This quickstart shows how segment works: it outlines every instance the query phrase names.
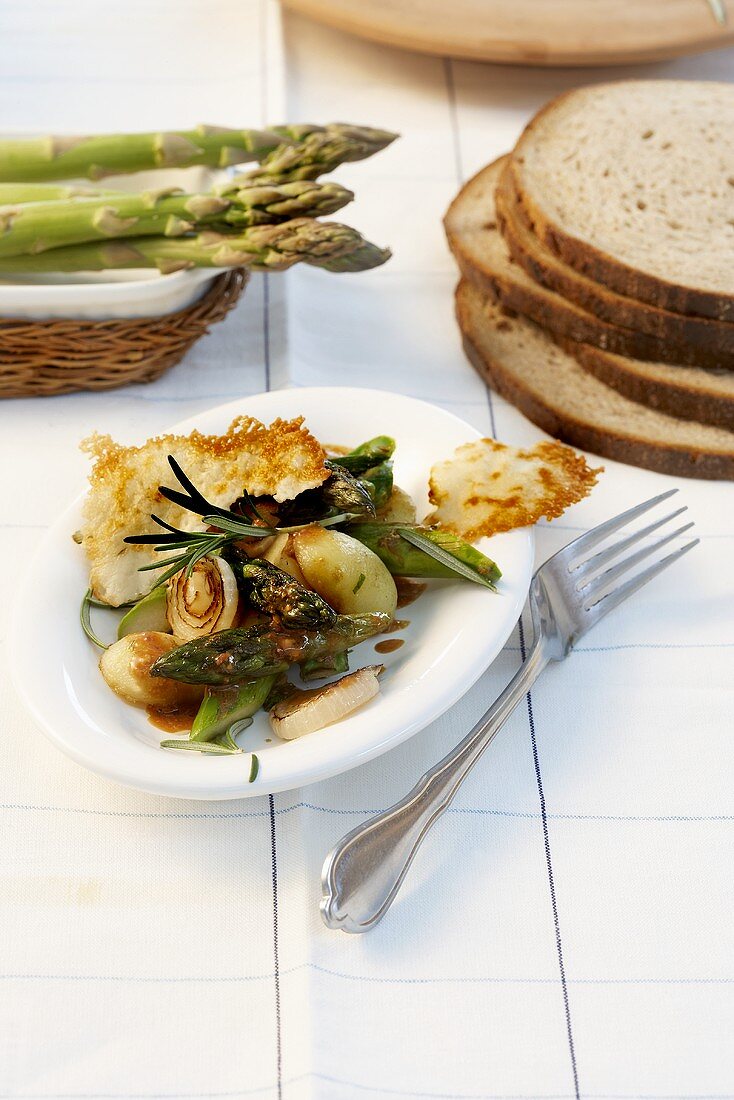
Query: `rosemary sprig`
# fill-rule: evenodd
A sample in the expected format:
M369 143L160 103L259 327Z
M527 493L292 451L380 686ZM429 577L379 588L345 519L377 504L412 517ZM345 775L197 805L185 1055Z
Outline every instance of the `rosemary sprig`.
M229 542L244 538L268 538L280 533L293 533L308 525L275 528L266 523L249 494L244 490L240 498L241 514L229 509L222 509L208 501L192 483L173 456L169 454L168 462L184 492L159 485L159 492L164 498L201 517L203 522L215 530L189 532L179 529L154 514L150 517L162 530L161 532L129 536L124 539L126 544L151 546L156 553L181 551L173 557L140 567L139 571L165 569L157 579L155 587L159 587L184 568L187 578L201 558L218 554ZM328 527L347 522L355 517L349 513L342 512L316 521L322 526Z
M91 624L90 609L92 606L99 607L106 607L110 606L97 601L92 595L91 588L88 588L82 599L80 610L80 622L83 630L88 639L101 649L105 650L110 647L100 640L94 631Z

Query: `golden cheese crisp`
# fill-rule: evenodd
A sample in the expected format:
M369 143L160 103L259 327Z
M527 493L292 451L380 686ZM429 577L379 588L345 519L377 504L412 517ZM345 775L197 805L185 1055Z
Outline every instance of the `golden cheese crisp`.
M557 518L568 507L588 495L603 468L591 469L582 455L560 442L544 441L527 450L512 447L487 438L461 445L455 452L454 457L432 466L429 484L429 499L436 509L425 522L436 523L470 541L518 527L534 524L540 517Z
M150 546L129 546L122 541L128 535L160 532L160 528L150 518L151 512L176 527L187 531L205 529L199 517L164 499L158 491L160 484L178 488L167 459L171 454L207 500L220 507L227 507L245 490L252 496L273 496L278 502L292 499L302 492L320 485L329 475L322 446L303 425L303 417L287 421L277 419L268 427L250 417L238 417L223 435L205 435L195 431L187 436L164 435L150 440L138 447L126 447L114 442L109 436L95 433L82 443L82 449L94 459L89 492L83 508L82 542L91 563L90 583L94 597L116 606L140 597L154 586L157 571L139 572L140 567L164 559L168 555L155 553Z

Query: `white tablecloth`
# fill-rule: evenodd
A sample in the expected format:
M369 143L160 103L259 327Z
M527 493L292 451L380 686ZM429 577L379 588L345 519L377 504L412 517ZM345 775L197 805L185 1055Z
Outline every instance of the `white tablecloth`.
M117 787L81 770L48 744L24 712L0 665L0 914L0 1099L108 1100L260 1097L264 1100L349 1100L364 1098L686 1100L734 1097L732 912L733 496L731 484L679 483L702 540L700 547L597 629L566 664L549 670L466 785L422 852L390 917L366 938L328 932L318 919L319 871L324 854L347 828L404 792L478 717L518 665L525 638L516 632L492 669L452 712L393 753L348 775L272 798L209 805L158 799ZM279 10L267 0L130 0L124 5L105 0L9 1L0 16L0 99L4 129L83 130L342 118L400 129L403 139L374 160L338 172L360 195L348 219L395 251L386 269L338 280L310 270L253 281L238 310L159 383L112 393L4 403L0 407L3 624L16 575L43 531L86 476L76 441L95 427L132 442L213 404L266 388L330 383L368 385L430 399L512 444L536 440L540 432L485 388L463 359L452 315L453 266L442 237L440 217L462 178L511 146L523 122L550 94L609 73L501 68L414 56L366 44L290 16L284 20L285 67ZM673 479L610 463L593 497L538 533L539 560L589 525L677 483ZM734 52L727 52L629 72L715 79L734 78Z

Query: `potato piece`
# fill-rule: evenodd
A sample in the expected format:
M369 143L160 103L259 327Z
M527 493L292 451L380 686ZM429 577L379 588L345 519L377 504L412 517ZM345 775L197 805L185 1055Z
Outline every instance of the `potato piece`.
M393 616L397 605L397 591L393 578L381 560L368 548L345 533L329 530L314 524L292 536L293 549L298 564L308 586L315 590L340 614L358 614L377 611Z
M295 557L293 549L292 535L284 532L275 537L267 552L262 555L263 559L269 562L287 573L300 583L306 585L306 582Z
M379 520L383 522L411 524L416 524L416 510L413 500L407 492L398 486L394 486L390 497L386 505L378 514Z
M104 651L99 666L103 677L110 688L128 703L138 706L153 706L161 708L175 707L197 702L203 697L204 689L202 685L191 685L150 675L150 669L156 659L175 648L178 644L172 635L156 631L127 634Z

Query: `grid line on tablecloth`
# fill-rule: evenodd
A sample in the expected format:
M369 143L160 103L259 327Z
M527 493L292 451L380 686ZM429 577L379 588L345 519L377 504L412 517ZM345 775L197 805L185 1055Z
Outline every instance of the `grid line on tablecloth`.
M565 1019L575 1098L579 1100L579 1079L571 1016L565 972L562 941L555 886L544 792L538 754L531 692L527 692L526 699L529 727L542 824L546 867L547 871ZM443 69L449 109L457 182L460 188L465 179L461 145L456 94L452 59L443 57ZM484 386L486 394L492 435L497 436L491 387L485 382ZM526 656L522 616L519 621L520 653L523 664Z
M560 977L537 978L482 975L484 976L392 977L341 972L310 962L278 969L279 979L308 970L341 980L380 985L411 986L452 985L509 985L554 986L562 984ZM225 985L272 981L276 974L272 972L250 975L188 975L180 976L152 975L19 973L0 974L0 981L46 981L79 983L84 982L174 985L178 984ZM632 977L628 978L566 978L568 986L687 986L734 985L734 977L685 977L677 978Z
M541 813L545 857L549 886L560 977L568 1042L576 1100L579 1100L579 1082L564 960L551 851L547 812L538 751L532 698L532 694L529 690L526 694L526 703L534 767ZM526 650L523 619L521 614L518 624L522 664L526 661Z
M84 807L70 807L25 803L0 803L0 810L27 812L47 812L136 819L207 820L236 820L269 817L269 810L237 811L230 813L210 813L191 811L176 812L118 811ZM687 815L599 814L550 811L545 814L548 820L598 821L624 823L630 822L667 823L724 822L734 821L734 815L723 814L699 815L693 814ZM302 809L320 813L347 816L359 815L364 816L383 812L387 807L351 808L333 807L301 801L274 810L276 817ZM445 812L450 815L478 815L533 820L542 818L539 811L518 811L487 807L459 807L451 806Z
M457 186L462 187L465 181L458 116L456 93L452 59L445 56L442 60L443 64L444 80L448 103ZM492 436L496 438L497 434L492 390L485 381L484 386L486 395Z

